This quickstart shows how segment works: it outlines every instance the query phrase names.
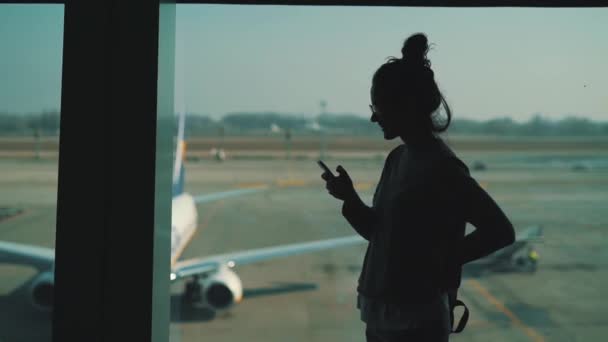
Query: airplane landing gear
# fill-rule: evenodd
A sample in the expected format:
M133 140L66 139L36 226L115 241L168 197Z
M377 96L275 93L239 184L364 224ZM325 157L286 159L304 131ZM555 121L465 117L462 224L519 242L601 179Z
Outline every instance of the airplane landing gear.
M203 286L202 286L198 276L195 276L185 283L183 292L181 296L181 307L178 314L181 319L187 321L193 320L200 321L208 321L214 319L216 316L216 312L206 304L203 293Z
M198 276L194 276L190 281L186 282L183 295L182 296L183 303L191 306L195 306L197 304L201 304L203 301L203 289L199 281Z

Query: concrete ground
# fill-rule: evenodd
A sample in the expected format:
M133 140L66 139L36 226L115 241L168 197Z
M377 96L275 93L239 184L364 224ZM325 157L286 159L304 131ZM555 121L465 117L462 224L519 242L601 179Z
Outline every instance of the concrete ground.
M576 171L566 162L530 162L529 157L536 154L523 152L516 155L481 154L488 167L486 171L472 172L474 176L496 200L519 230L536 223L544 227L545 239L535 245L540 257L537 273L491 274L476 278L465 277L460 293L472 313L465 331L452 337L454 341L600 341L608 337L608 310L604 304L608 292L603 284L608 277L608 254L607 243L608 217L604 208L608 199L608 169L598 166ZM244 301L221 315L205 313L185 315L177 307L172 311L171 341L364 341L364 327L355 308L356 286L364 251L362 245L275 260L235 268L245 288ZM326 193L315 160L228 160L222 163L204 160L187 163L187 188L192 195L262 184L271 186L265 193L227 199L199 206L199 231L184 253L183 258L289 243L350 235L354 233L339 213L340 204ZM23 208L24 212L18 216L0 220L0 240L54 247L54 237L57 161L33 161L2 159L0 163L0 207ZM0 341L48 341L50 329L48 315L34 311L27 305L26 284L34 274L29 268L0 265ZM364 199L369 201L383 163L383 159L359 160L341 160L343 166L349 171ZM171 288L172 296L177 299L184 284L177 283ZM463 158L468 162L480 156L466 153ZM339 161L328 158L327 164L334 168Z

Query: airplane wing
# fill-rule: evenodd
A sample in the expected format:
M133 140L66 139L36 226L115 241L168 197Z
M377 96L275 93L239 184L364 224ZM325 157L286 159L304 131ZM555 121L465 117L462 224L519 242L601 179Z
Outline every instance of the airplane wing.
M32 266L41 271L47 270L53 266L55 253L53 249L42 247L22 244L11 242L0 241L0 263L6 263ZM268 189L265 187L258 187L256 188L250 188L233 190L208 194L193 197L196 203L201 203L258 192Z
M313 252L321 250L363 243L368 241L357 235L347 237L277 246L241 251L206 257L186 260L177 262L174 267L171 274L171 280L175 280L181 278L215 271L222 265L226 264L232 267L282 257L293 255ZM516 233L516 243L521 243L533 241L542 237L542 230L540 226L533 226Z
M542 239L542 230L541 226L535 225L537 226L532 226L525 229L516 233L516 237L515 241L538 241Z
M346 237L283 245L262 248L229 253L194 259L179 261L175 264L171 274L171 280L175 280L181 278L211 272L217 269L222 265L226 264L231 267L263 261L271 259L312 252L363 243L367 243L368 241L357 235Z
M259 192L268 189L268 187L258 187L254 188L248 188L225 191L207 194L197 196L193 197L196 204L197 203L203 203L222 199L232 197L253 193Z
M55 253L53 249L35 246L21 244L10 242L0 241L0 263L7 263L33 266L39 270L47 270L52 267L54 260Z

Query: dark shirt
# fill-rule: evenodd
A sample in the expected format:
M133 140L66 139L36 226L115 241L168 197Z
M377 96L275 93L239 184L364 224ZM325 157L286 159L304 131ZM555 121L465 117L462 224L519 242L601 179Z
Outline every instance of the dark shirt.
M461 268L464 263L486 255L511 243L514 236L512 225L498 206L470 175L467 167L440 138L418 145L400 145L389 153L374 195L372 208L359 201L345 201L342 210L344 216L358 233L369 241L357 289L366 302L390 304L395 307L417 309L436 302L447 290L460 287ZM468 221L477 229L465 238L465 227Z
M357 297L357 307L360 311L361 320L367 323L367 325L380 330L397 330L414 329L419 327L425 322L435 322L437 329L444 329L448 335L451 330L449 298L446 292L428 303L420 304L414 304L388 303L368 298L360 294Z

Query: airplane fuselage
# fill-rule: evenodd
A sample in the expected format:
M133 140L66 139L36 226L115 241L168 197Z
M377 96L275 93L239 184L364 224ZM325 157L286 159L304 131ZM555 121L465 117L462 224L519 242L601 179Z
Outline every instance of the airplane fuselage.
M183 252L185 248L192 238L196 231L198 215L194 199L189 193L183 193L172 198L171 231L171 268Z

